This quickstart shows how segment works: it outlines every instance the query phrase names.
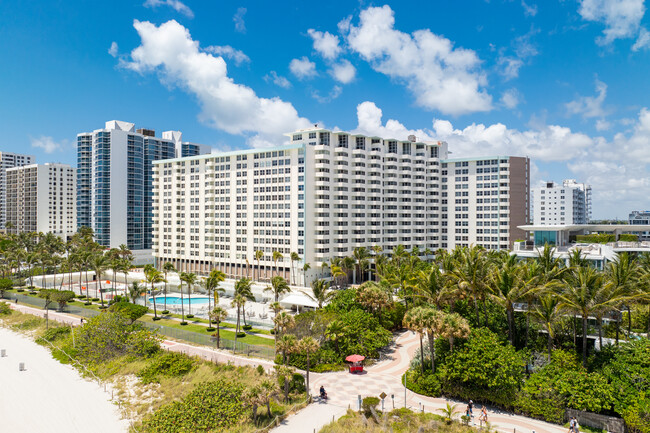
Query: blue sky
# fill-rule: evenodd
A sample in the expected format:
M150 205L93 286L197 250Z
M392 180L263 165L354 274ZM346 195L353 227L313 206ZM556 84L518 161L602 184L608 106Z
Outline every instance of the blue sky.
M643 0L513 0L362 2L341 1L311 2L148 0L103 4L70 0L38 4L24 1L0 2L0 104L1 150L35 154L39 162L58 161L76 164L75 134L100 128L106 120L125 120L157 131L182 130L185 139L224 150L281 143L285 132L317 122L324 126L403 139L412 132L422 139L448 140L454 157L497 154L528 155L533 159L533 181L574 178L594 185L594 217L625 217L631 209L649 208L650 116L650 82L647 78L650 62L650 20Z

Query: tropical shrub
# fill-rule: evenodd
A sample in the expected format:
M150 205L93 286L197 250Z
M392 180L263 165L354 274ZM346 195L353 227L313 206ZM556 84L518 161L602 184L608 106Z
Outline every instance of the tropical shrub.
M499 341L498 336L485 328L474 330L463 347L450 354L438 372L442 382L442 390L444 394L466 400L470 399L490 401L504 407L511 407L515 399L516 393L523 381L524 374L525 358L521 352L517 352L512 346L503 344Z
M402 383L406 382L406 387L413 392L424 395L434 397L439 397L441 394L441 385L439 377L435 374L432 374L427 370L423 376L419 370L410 370L405 373L406 377L402 376Z
M184 375L190 372L194 367L194 363L192 359L182 353L169 352L155 357L150 361L148 365L141 370L137 375L141 380L145 384L159 381L159 376L170 377L175 377Z
M76 349L80 358L85 361L94 362L101 362L125 355L148 357L156 353L160 348L159 337L146 329L140 323L132 323L130 319L118 313L108 312L89 319L86 323L75 330Z
M628 430L632 433L650 433L650 397L646 397L646 393L641 393L633 404L624 410L623 415Z
M115 313L118 313L127 318L130 319L131 323L135 322L138 319L147 313L148 308L144 306L130 303L131 302L121 301L111 305L108 310Z
M306 391L305 380L301 374L297 373L293 373L291 381L289 383L289 392L302 393ZM280 389L284 389L285 377L280 375L278 378L278 384Z
M364 412L367 416L371 416L372 409L376 409L379 403L380 403L380 399L378 397L374 397L370 396L371 397L367 397L363 398L362 403L362 408Z
M42 334L41 338L50 342L67 338L71 332L71 328L67 326L59 326L57 327L51 327Z
M13 283L11 279L7 278L4 278L0 279L0 298L3 298L6 291L11 289L13 287Z
M621 414L625 413L627 409L637 403L641 395L650 396L650 339L645 338L643 339L631 341L626 344L620 346L612 361L603 367L603 373L611 384L613 393L616 397L615 408L616 412Z
M12 312L11 308L9 306L6 302L0 302L0 315L10 315Z
M200 383L186 396L180 401L173 402L162 407L143 421L142 431L146 433L166 433L187 432L206 433L210 432L227 431L244 420L246 408L243 402L243 386L237 383L227 382L221 379L216 381Z

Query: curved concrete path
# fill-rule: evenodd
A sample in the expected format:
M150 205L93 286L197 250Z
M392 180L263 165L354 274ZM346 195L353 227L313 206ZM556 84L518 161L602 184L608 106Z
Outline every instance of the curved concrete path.
M329 398L327 402L321 402L317 397L314 404L308 406L297 414L288 418L283 424L272 431L276 433L302 431L309 432L318 431L325 425L344 414L348 408L358 410L358 397L378 396L384 391L387 395L383 403L387 410L406 406L411 409L440 414L438 409L446 407L446 403L457 404L458 418L464 411L467 403L448 399L426 397L406 390L401 381L401 376L406 370L419 345L419 336L409 331L401 334L396 338L393 348L381 361L370 367L362 374L351 374L347 372L310 374L310 386L312 395L318 396L320 385L325 387ZM488 420L497 431L516 433L566 433L566 429L561 426L501 411L501 410L488 407ZM478 408L475 408L474 421L478 427Z

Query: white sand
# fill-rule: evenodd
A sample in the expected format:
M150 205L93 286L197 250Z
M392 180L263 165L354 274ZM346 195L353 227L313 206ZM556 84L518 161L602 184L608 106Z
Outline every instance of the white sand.
M49 350L38 345L29 338L0 327L0 349L5 349L7 357L0 357L0 431L16 433L49 432L47 433L99 432L114 433L128 431L128 421L121 420L118 408L110 400L110 396L95 382L88 381L80 377L76 370L53 359ZM26 371L19 371L19 362L25 362Z

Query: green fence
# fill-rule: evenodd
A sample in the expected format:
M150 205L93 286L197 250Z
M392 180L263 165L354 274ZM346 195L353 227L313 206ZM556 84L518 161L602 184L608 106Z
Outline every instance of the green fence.
M157 331L159 334L180 340L211 347L216 349L216 337L206 334L158 325L153 323L138 321L149 329ZM220 343L220 348L238 354L272 360L275 358L275 352L273 348L248 344L243 342L226 339L222 337ZM77 315L82 317L91 318L101 314L99 311L78 306L73 303L66 305L63 312ZM19 302L43 309L46 300L18 293L9 293L9 300L18 299ZM59 308L56 303L52 303L47 309L55 311Z

